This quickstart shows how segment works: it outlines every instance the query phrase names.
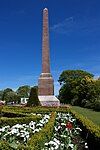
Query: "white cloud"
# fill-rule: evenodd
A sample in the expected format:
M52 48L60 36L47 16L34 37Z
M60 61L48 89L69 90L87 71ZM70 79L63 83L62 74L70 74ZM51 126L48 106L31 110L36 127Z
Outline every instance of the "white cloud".
M74 21L73 17L69 17L67 18L63 21L54 25L50 28L52 31L64 34L67 32L65 31L68 31L72 25Z
M54 25L50 28L51 30L52 31L57 33L69 35L72 34L78 35L78 34L82 36L82 35L86 35L97 32L97 34L99 30L100 32L100 22L99 18L90 18L83 16L70 16L72 17L64 18L66 19Z

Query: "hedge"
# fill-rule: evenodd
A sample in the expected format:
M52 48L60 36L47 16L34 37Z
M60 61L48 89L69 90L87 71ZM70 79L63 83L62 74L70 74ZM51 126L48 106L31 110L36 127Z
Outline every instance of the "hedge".
M17 148L20 150L41 150L44 146L45 142L49 141L51 139L53 132L54 126L56 115L56 114L57 113L53 112L52 111L51 116L49 121L39 133L35 133L28 142L27 145L27 146L21 145Z
M87 141L90 149L93 150L97 148L97 150L99 146L100 148L100 126L95 125L92 121L80 114L72 110L71 111L71 112L76 118L81 126L84 138L86 138Z
M1 114L2 117L6 117L10 118L15 117L23 117L31 115L30 114L18 112L6 110L7 111L2 111Z
M26 123L26 124L33 120L34 121L38 121L42 118L39 116L33 116L27 117L29 116L25 117L19 117L13 118L1 117L0 120L0 127L8 125L12 126L18 123L21 124Z
M10 111L14 112L18 113L16 112L21 113L43 113L56 112L54 111L59 112L69 112L67 111L71 109L70 108L64 107L41 107L43 106L39 107L28 107L14 106L7 106L3 107L3 111L2 109L3 112Z

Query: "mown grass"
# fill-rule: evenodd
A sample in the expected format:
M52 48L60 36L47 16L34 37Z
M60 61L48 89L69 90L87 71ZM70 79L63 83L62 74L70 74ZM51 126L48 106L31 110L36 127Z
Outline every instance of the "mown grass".
M100 112L97 112L90 109L80 107L76 106L72 106L72 109L81 114L89 119L94 123L95 123L95 124L100 126Z

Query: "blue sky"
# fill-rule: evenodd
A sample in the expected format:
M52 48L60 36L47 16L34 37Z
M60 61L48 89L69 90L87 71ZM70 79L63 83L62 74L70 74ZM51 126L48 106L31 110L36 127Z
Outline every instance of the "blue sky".
M0 90L5 88L10 87L14 89L22 85L36 85L38 81L38 78L41 72L41 58L42 36L42 12L43 8L47 7L49 11L50 38L51 70L53 76L55 81L55 94L58 94L59 84L57 81L60 75L63 70L72 69L80 69L85 70L92 73L96 76L100 76L100 0L0 0Z

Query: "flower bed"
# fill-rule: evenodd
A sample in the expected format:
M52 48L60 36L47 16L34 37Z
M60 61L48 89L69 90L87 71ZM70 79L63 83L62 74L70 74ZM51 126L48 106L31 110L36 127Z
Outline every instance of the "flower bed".
M51 139L53 132L54 122L55 124L56 113L54 112L52 112L49 120L47 124L45 124L44 128L41 128L43 129L39 132L33 135L32 136L30 140L28 141L26 147L25 145L21 145L17 148L20 150L23 150L21 149L26 150L42 150L42 149L44 146L45 142L46 142Z
M9 112L15 115L20 115L24 117L20 117L11 118L1 117L0 120L0 125L2 125L3 129L0 130L5 130L6 138L5 138L4 134L0 132L2 134L1 137L0 146L0 150L10 150L14 149L23 150L66 150L71 150L71 149L75 150L79 150L88 149L88 145L89 146L89 150L95 150L99 147L100 141L100 127L99 127L94 124L88 119L79 114L72 110L67 108L54 108L48 107L50 108L38 107L31 108L25 107L27 108L9 107L4 107L2 111L8 114ZM41 120L44 118L45 114L50 114L51 112L50 120L48 117L48 121L43 124L42 124ZM29 127L33 126L34 130ZM41 115L37 115L37 113L41 113ZM9 127L4 127L4 126L8 126ZM56 118L56 114L57 112L57 116Z
M17 124L11 127L9 126L5 126L1 128L0 129L0 135L1 141L7 141L9 144L9 146L16 149L20 144L26 144L29 139L32 135L33 134L40 131L41 129L44 125L45 124L47 123L49 118L50 118L50 116L45 114L46 115L42 115L42 119L38 122L31 121L29 124ZM41 114L38 114L38 116L41 116Z
M82 129L80 129L76 123L76 119L72 117L72 115L68 113L58 113L57 115L55 124L54 129L54 133L50 141L45 143L45 147L42 150L70 150L72 149L73 150L88 149L87 143L80 137L80 131L81 133Z

